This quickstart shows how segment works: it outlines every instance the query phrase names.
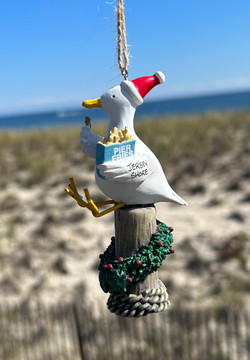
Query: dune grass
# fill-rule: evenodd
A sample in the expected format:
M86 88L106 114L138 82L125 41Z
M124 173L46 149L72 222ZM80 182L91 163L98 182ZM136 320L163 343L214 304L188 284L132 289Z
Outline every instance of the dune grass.
M210 159L230 151L236 151L240 145L243 149L249 149L250 121L250 112L239 112L237 113L215 113L193 116L153 118L137 121L135 126L138 135L152 150L157 156L163 165L165 163L174 165L191 158L193 162ZM39 183L56 172L63 171L67 166L84 164L93 169L94 164L93 160L81 153L79 142L80 127L16 132L0 132L0 161L1 185L6 185L7 182L15 180L23 173L28 185ZM105 135L107 130L107 124L93 124L92 130L101 135Z
M182 156L197 156L199 153L202 157L220 153L220 154L233 149L236 145L237 135L245 143L241 145L246 145L248 141L250 132L250 113L214 113L198 116L178 118L170 118L168 122L163 119L152 120L138 125L138 134L143 138L144 142L150 144L152 150L159 155L157 156L161 159L167 158L170 162L175 161ZM158 135L152 141L152 132Z

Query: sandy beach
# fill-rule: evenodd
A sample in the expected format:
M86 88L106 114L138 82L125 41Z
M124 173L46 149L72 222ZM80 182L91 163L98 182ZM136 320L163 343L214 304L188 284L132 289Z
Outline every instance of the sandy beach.
M95 306L105 308L107 295L103 293L99 285L98 272L99 254L106 249L114 232L113 213L97 219L87 210L80 208L64 191L69 177L73 176L79 190L87 186L93 199L98 201L105 198L95 184L93 166L85 163L85 158L80 149L76 151L74 146L73 152L67 154L65 162L58 173L57 168L41 181L30 183L27 169L20 170L4 182L0 190L0 267L0 302L24 302L38 299L43 302L53 304L81 299L86 305L94 301ZM250 207L250 167L249 156L250 152L249 133L239 128L234 137L236 145L221 153L216 150L216 142L214 148L215 153L205 160L205 167L198 156L193 159L184 155L176 165L173 161L162 164L170 184L178 194L189 203L188 207L164 203L156 204L157 218L174 228L174 254L168 256L159 272L159 277L167 286L172 306L180 302L193 306L212 306L226 304L240 304L249 308L250 290L250 260L248 255L250 248L250 225L249 221ZM6 147L1 149L9 167L14 163L12 150ZM5 177L4 169L2 169L2 182Z

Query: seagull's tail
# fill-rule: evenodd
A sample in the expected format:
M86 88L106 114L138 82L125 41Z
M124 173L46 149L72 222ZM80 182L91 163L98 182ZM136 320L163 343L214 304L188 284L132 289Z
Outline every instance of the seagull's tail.
M171 194L168 194L168 200L166 201L170 202L188 206L188 203L183 199L175 192L172 189Z

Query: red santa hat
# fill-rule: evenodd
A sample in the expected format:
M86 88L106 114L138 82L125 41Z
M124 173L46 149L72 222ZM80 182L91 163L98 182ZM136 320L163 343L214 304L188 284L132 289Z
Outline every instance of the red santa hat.
M143 99L147 94L153 87L162 83L165 81L165 77L163 73L159 71L154 74L155 75L141 77L131 81L126 80L121 83L121 88L125 91L127 99L128 97L130 101L133 101L134 105L137 106L143 103Z

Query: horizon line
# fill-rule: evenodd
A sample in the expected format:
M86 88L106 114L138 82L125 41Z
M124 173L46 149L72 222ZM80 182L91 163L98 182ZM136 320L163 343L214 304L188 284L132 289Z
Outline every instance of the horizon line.
M156 98L152 98L144 101L144 104L165 101L186 100L194 98L203 98L215 96L220 96L234 94L246 93L250 92L250 87L243 89L220 90L214 91L210 90L200 93L195 92L193 93L168 96L159 96ZM30 110L24 109L26 110L17 110L13 112L1 113L0 111L0 118L7 118L17 116L29 116L41 114L60 112L71 111L78 111L83 108L79 105L79 109L73 105L69 105L63 108L58 108L62 105L51 105L54 107L50 108L42 109L40 108L36 110L34 109Z

